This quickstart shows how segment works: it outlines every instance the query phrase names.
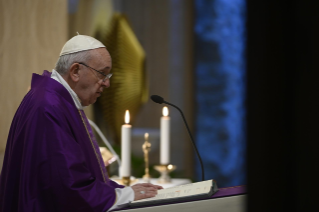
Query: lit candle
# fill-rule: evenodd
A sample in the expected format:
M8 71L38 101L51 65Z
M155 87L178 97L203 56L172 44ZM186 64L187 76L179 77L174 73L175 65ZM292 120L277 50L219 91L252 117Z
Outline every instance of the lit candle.
M167 115L169 114L168 109L169 108L165 107L163 109L163 115L161 118L161 129L160 140L161 138L160 145L160 161L161 165L166 165L170 163L170 136L169 138L170 132L170 117Z
M130 117L129 112L130 111L126 110L125 115L125 123L126 124L122 125L121 134L121 156L122 160L121 169L121 176L124 177L128 177L130 176L131 168L131 130L132 126L128 123L130 122Z

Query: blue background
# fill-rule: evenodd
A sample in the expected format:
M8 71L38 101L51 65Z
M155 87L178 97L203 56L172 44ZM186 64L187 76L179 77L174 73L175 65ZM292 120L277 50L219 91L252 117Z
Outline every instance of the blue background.
M217 182L219 187L225 187L246 184L245 153L245 94L245 0L195 0L195 26L194 24L195 38L196 100L196 140L198 148L203 160L205 169L205 176L212 176ZM199 162L196 157L196 180L201 180L201 170Z

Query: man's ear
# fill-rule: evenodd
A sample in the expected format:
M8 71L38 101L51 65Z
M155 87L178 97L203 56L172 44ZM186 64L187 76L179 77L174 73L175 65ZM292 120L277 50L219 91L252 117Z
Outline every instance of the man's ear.
M80 78L79 72L80 68L80 64L78 63L73 63L70 68L69 75L73 82L78 82Z

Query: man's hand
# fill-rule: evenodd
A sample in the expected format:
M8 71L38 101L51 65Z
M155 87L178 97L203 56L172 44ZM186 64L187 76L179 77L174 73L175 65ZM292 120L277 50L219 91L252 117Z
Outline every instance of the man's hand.
M142 184L137 184L130 187L133 189L135 196L134 200L138 200L148 198L153 197L157 195L157 190L162 189L164 188L161 186L154 185L149 183L140 183Z

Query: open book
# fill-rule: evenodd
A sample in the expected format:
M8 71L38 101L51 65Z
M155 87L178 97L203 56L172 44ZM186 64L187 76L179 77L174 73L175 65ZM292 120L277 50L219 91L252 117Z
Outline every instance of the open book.
M216 182L213 180L209 180L205 181L182 185L164 189L158 190L158 194L154 197L135 201L131 201L130 205L132 207L150 205L160 203L168 203L178 201L184 201L210 197L218 190Z

